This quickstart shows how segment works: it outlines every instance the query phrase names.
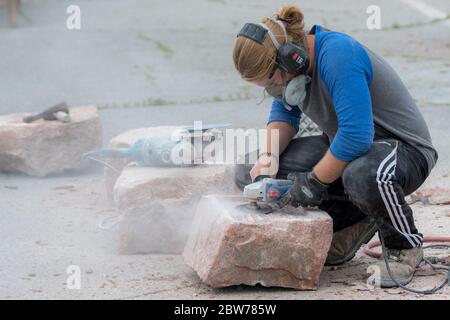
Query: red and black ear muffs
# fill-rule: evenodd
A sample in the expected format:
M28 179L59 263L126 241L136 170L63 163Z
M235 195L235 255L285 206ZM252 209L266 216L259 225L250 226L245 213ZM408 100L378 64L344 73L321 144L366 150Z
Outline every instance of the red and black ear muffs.
M282 71L295 74L306 74L309 66L309 55L307 51L301 47L287 41L287 34L284 25L281 21L277 20L275 22L283 29L286 41L280 45L269 28L263 24L246 23L237 36L242 36L252 40L262 45L267 34L269 35L273 43L277 49L277 55L276 62Z

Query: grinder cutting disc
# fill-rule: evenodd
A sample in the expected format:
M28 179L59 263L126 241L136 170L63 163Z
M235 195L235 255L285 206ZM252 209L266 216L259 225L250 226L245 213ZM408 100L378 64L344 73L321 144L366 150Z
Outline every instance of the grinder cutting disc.
M252 213L257 213L268 214L272 212L272 208L268 205L264 204L260 204L256 202L252 201L251 203L238 205L237 208L242 211Z

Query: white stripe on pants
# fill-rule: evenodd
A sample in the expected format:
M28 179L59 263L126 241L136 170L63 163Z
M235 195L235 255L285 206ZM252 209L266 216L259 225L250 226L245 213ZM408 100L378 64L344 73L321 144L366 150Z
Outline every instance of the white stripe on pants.
M381 163L377 171L377 182L380 193L394 228L408 240L412 247L417 247L421 245L421 239L420 235L412 234L410 228L396 194L392 185L392 181L390 181L395 172L397 159L396 155L398 144L397 142L394 149Z

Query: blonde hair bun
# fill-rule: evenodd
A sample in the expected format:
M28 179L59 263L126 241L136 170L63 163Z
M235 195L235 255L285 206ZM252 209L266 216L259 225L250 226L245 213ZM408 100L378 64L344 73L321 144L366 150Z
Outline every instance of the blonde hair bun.
M302 11L298 7L294 5L285 5L280 8L275 16L278 19L284 22L286 26L287 31L292 37L292 41L298 43L305 37L304 25L304 15Z

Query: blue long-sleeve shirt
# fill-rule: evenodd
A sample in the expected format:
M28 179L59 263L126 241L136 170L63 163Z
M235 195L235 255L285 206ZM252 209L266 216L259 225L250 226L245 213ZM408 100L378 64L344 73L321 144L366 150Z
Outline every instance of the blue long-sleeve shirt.
M351 161L368 151L373 142L374 134L374 126L371 97L369 89L373 74L371 62L363 46L346 34L335 32L322 32L321 26L315 26L311 32L315 32L315 70L313 77L318 76L321 80L313 79L315 83L319 83L325 87L331 99L337 119L337 130L331 143L330 148L331 153L338 159L346 161ZM298 107L293 107L290 111L285 108L281 100L274 99L269 117L268 124L275 121L287 122L297 130L302 113ZM324 94L319 90L314 90L314 94ZM309 101L313 100L309 96ZM320 121L316 121L320 126Z

